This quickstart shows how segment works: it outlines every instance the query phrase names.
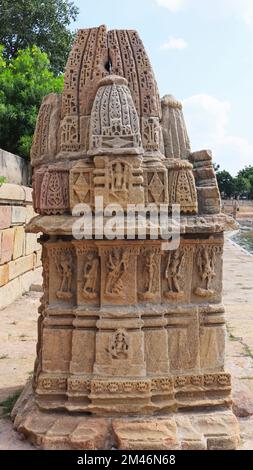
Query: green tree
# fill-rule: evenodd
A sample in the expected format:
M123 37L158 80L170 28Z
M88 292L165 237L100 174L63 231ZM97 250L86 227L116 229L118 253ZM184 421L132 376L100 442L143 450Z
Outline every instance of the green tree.
M235 196L239 197L244 196L249 197L249 195L251 187L250 181L246 178L238 174L238 176L234 179L235 189Z
M249 190L248 189L248 194L249 198L253 199L253 166L249 165L250 166L247 166L243 169L239 171L238 176L239 177L245 178L248 182Z
M4 47L0 46L0 147L11 152L16 153L26 158L29 156L30 149L38 112L43 97L51 92L62 92L63 86L63 75L56 77L50 69L50 63L46 53L42 52L37 46L23 50L19 50L16 56L7 62L4 58Z
M56 73L62 72L66 63L67 57L71 47L73 39L73 34L68 28L71 22L76 20L78 13L78 9L72 1L64 0L0 0L0 42L4 47L3 52L6 60L10 59L16 56L19 50L36 45L44 52L48 55L53 71Z
M232 197L234 194L235 185L234 184L234 179L230 174L228 171L224 170L220 171L217 171L216 176L217 176L217 180L220 192L223 197L228 198Z

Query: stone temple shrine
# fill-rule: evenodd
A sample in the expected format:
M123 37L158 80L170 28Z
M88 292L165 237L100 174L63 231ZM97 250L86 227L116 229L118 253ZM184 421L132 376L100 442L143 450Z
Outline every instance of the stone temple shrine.
M231 378L224 368L226 331L222 293L222 276L224 231L234 226L230 218L221 213L220 198L210 150L192 152L181 105L171 94L160 99L152 67L138 33L131 30L108 30L102 27L79 30L66 66L63 95L51 94L44 98L39 113L32 148L34 208L38 214L27 226L27 231L42 233L40 240L43 250L43 294L39 311L37 352L32 386L28 385L15 406L12 416L15 428L36 445L48 449L235 449L239 441L239 428L231 407ZM102 235L79 240L73 236L72 226L80 218L73 211L78 204L87 204L95 214L95 201L98 196L105 206L119 204L126 219L127 204L167 206L169 219L173 204L179 204L181 213L180 244L176 249L164 249L162 237L128 238L123 230L123 237L111 240Z

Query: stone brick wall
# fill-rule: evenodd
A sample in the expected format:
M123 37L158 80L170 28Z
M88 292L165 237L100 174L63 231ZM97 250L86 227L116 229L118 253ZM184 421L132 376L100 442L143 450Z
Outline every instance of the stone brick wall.
M37 241L37 235L25 233L25 225L30 219L36 215L32 206L32 201L31 188L13 184L3 184L0 188L0 309L4 308L30 289L31 284L41 282L41 249L40 245Z

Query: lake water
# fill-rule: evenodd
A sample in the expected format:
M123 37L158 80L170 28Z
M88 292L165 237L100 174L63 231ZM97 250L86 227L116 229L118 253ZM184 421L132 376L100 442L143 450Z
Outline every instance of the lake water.
M239 232L232 237L232 241L233 240L241 246L248 251L253 254L253 231L248 231L240 230L240 232Z

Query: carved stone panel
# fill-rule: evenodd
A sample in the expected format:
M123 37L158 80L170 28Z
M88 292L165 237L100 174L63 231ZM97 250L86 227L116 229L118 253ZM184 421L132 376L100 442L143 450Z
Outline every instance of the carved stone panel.
M194 263L192 291L192 298L199 303L216 302L220 302L222 294L222 255L223 251L222 246L222 240L218 243L206 240L198 245L195 250L195 255L196 263Z
M161 131L159 119L158 117L151 117L149 118L142 118L142 139L143 145L145 152L159 152L160 150L161 145L160 141L161 135Z
M56 246L47 245L50 262L49 267L49 303L58 303L71 304L75 303L76 270L75 261L75 255L74 248L65 242Z
M140 116L159 116L161 115L159 94L151 65L141 39L136 31L126 30L113 30L108 32L108 37L109 53L112 63L112 71L117 74L123 76L128 80L129 86L137 111Z
M72 329L48 328L44 328L43 333L43 340L42 363L42 372L68 372L71 358L72 336Z
M98 253L98 251L94 245L80 244L76 243L77 267L77 304L80 305L88 305L86 304L98 305L100 300L100 279L101 275L100 270L100 259Z
M80 150L80 145L79 122L79 117L77 116L67 116L62 120L60 129L61 135L61 151L66 152L76 152Z
M74 165L70 171L69 177L70 197L70 206L71 210L78 204L83 203L87 204L91 206L93 203L94 198L93 175L93 169L86 164L80 161Z
M177 250L163 252L162 261L161 277L163 301L166 302L181 302L179 303L189 302L191 297L192 268L193 264L193 257L194 247L181 243L180 246Z
M139 251L138 247L132 247L126 244L122 245L117 245L113 247L100 246L99 251L101 258L101 303L111 305L130 305L136 303L137 299L136 284L137 286L136 271L136 258Z
M75 329L73 331L72 351L71 356L70 372L73 374L92 374L93 370L93 366L95 361L95 351L96 333L96 329L93 330L87 326L87 328Z
M36 171L34 175L33 191L34 193L33 197L35 206L38 213L45 215L53 215L62 214L69 210L69 179L68 170L63 167L52 166L48 167L43 167Z
M139 329L136 328L129 331L123 328L118 328L113 331L100 330L97 334L96 349L96 362L94 366L94 373L104 376L143 376L146 371L144 353L144 339L143 332Z
M225 326L214 326L209 326L202 329L202 333L200 337L200 345L201 367L206 371L223 370L224 366L225 354L225 346L226 330Z
M139 300L147 302L156 302L160 301L161 297L160 278L160 273L161 253L159 245L148 245L150 246L141 248L140 256L138 258L138 296Z
M181 213L197 213L198 208L197 203L197 194L196 187L191 164L185 161L175 160L175 163L167 163L168 169L168 176L169 198L169 204L179 204Z
M31 162L34 167L42 163L46 163L53 160L56 156L59 150L60 144L60 137L59 133L61 102L61 96L55 93L51 93L43 99L38 116L31 151Z
M164 374L169 374L169 367L168 344L168 336L167 332L165 328L153 328L151 327L144 330L145 352L146 365L148 374L153 375L160 376Z
M170 366L170 372L174 373L177 371L187 371L198 370L200 366L199 339L199 322L197 309L188 309L184 310L183 308L177 312L167 315L168 327L168 342Z
M158 169L150 168L151 169L145 168L144 171L145 199L145 204L151 203L160 204L164 203L168 203L168 180L167 169L162 167Z
M94 184L94 196L103 196L105 205L113 203L120 204L124 209L129 204L138 204L144 203L144 194L142 170L140 165L141 161L138 157L129 159L125 158L95 157Z
M143 152L140 133L138 116L126 80L122 77L111 75L101 81L92 109L90 127L90 144L89 155L124 154L139 154Z

